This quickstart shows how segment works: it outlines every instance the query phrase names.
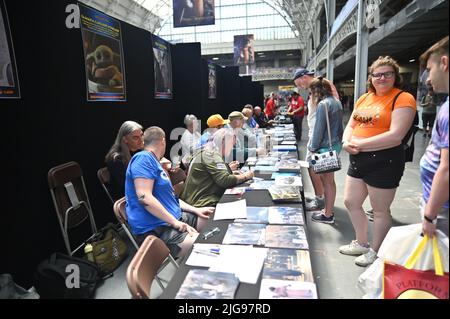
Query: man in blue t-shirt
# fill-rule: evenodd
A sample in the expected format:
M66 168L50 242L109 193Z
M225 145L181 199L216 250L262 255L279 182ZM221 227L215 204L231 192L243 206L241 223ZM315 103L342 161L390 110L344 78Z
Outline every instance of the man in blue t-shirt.
M442 106L434 125L430 143L425 153L420 162L420 166L421 180L423 184L423 196L421 205L421 209L423 217L423 233L427 234L431 237L435 234L436 228L444 232L448 237L449 229L448 219L449 209L449 102L448 97L446 101ZM421 57L422 64L425 64L429 74L427 81L432 85L435 93L444 93L449 94L449 37L447 36L427 50Z
M136 235L138 242L142 243L148 235L155 235L165 242L173 256L178 257L186 254L198 235L198 231L202 230L214 208L210 207L196 208L176 198L169 178L159 162L165 153L166 147L165 133L160 127L150 127L144 133L144 150L132 157L127 169L125 186L126 202L126 209L128 220L132 233Z

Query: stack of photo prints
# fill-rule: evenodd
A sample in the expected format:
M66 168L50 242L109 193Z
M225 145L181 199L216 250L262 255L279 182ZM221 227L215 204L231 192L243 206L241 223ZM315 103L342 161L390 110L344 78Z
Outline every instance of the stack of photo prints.
M234 274L218 272L214 272L202 269L194 269L190 270L176 296L176 299L234 299L235 293L239 284L239 279Z

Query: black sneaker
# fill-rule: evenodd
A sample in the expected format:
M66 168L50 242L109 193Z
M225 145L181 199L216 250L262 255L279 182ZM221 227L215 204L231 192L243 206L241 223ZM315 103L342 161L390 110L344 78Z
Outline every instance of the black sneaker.
M335 220L334 217L334 213L332 216L328 217L327 217L321 212L319 213L314 213L311 218L312 220L312 221L329 224L334 224Z

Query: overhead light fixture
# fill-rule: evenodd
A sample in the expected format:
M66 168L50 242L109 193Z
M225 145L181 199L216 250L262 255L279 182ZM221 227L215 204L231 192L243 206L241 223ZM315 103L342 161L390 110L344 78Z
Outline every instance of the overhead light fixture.
M289 53L288 52L287 56L293 56L295 54Z
M354 79L352 79L351 82L354 82Z
M410 59L409 62L411 63L416 61L416 59L412 58L414 59Z
M214 58L211 59L215 61L219 60L219 58L218 57L214 57Z

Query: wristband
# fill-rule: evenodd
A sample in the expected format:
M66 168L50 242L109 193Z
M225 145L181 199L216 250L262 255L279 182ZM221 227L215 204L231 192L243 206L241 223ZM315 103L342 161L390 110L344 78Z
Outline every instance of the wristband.
M437 223L437 218L433 219L430 218L425 215L424 216L424 220L425 220L430 223L434 225L438 224Z

